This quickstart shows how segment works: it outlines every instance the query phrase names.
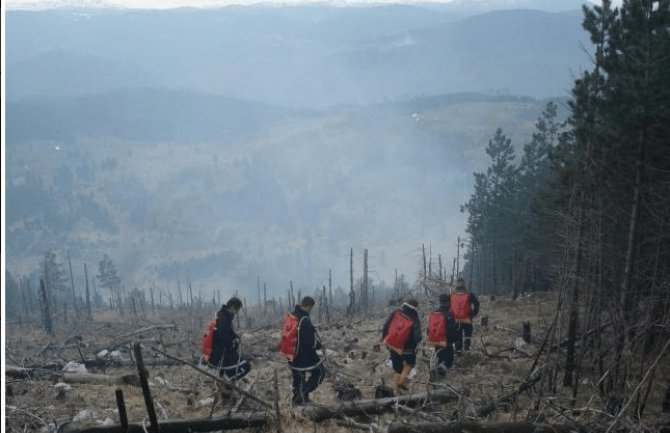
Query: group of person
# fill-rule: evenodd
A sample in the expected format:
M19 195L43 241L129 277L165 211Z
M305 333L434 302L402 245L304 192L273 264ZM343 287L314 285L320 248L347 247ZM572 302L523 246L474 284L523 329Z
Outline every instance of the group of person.
M310 394L315 391L325 378L324 358L320 354L322 347L321 340L309 316L316 301L307 295L286 316L283 323L279 352L286 357L292 376L292 403L297 406L310 403ZM479 302L475 295L466 290L464 279L458 278L455 289L449 294L440 294L439 307L429 315L427 335L427 343L434 347L434 373L443 378L454 363L454 353L469 350L473 329L472 320L479 312ZM248 374L251 369L250 359L240 354L240 336L235 332L233 319L242 307L242 302L234 296L217 312L203 341L203 357L209 366L218 369L220 377L229 382L235 382ZM410 373L416 364L416 353L423 338L417 300L409 299L391 313L381 330L381 342L389 349L391 362L394 373L393 379L394 389L397 393L404 391Z
M455 354L470 350L473 331L473 319L479 312L480 304L476 296L465 288L465 281L461 278L457 278L455 289L450 294L444 293L439 295L439 306L429 316L427 330L427 344L434 347L432 371L439 378L444 378L449 370L454 365ZM418 307L418 302L414 299L410 299L402 303L401 307L390 314L382 329L382 341L389 349L392 368L394 372L393 383L394 391L399 392L405 391L409 375L416 365L417 352L419 345L423 339Z
M310 319L310 314L315 304L315 300L307 295L286 317L283 328L280 351L287 356L289 367L292 374L293 405L302 405L310 403L309 396L325 379L326 371L323 363L323 359L318 352L322 347L321 341L315 328ZM234 382L246 376L251 370L250 358L240 355L240 336L235 332L233 319L242 307L242 302L234 296L217 312L215 318L211 321L203 342L203 357L209 366L218 370L220 377L229 382Z

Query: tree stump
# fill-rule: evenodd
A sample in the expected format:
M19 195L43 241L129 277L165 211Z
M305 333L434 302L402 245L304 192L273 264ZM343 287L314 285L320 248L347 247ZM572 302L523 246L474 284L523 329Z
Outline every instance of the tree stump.
M530 322L523 322L523 328L522 337L525 342L529 344L531 343L532 339L531 330L531 326Z

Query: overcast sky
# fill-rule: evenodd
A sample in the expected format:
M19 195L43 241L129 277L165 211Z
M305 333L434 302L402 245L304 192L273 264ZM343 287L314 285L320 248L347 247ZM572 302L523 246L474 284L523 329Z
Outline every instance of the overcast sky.
M38 9L69 5L86 7L90 6L95 7L106 6L148 9L160 9L180 7L204 7L223 6L233 4L293 4L324 3L344 5L391 3L415 3L432 2L447 3L455 1L462 2L484 2L492 4L498 4L503 7L508 4L512 7L518 6L520 2L513 0L7 0L6 5L8 9ZM570 1L568 0L555 0L556 4ZM621 0L614 0L615 5Z

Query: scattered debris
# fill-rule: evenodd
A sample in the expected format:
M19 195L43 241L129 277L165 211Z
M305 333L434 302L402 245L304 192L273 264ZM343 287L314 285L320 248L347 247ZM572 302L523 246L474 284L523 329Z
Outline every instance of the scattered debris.
M80 373L84 374L88 373L88 370L87 370L85 365L74 361L70 361L65 364L65 365L62 370L63 372L70 373Z

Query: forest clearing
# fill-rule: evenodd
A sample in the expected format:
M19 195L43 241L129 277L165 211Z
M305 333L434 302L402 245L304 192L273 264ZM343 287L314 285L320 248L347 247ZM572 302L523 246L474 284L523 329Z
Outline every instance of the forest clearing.
M481 296L481 312L477 319L471 352L458 356L445 380L430 382L429 369L432 348L423 345L418 351L417 374L404 396L408 401L386 401L380 394L393 373L386 363L389 351L380 345L379 329L392 307L377 305L346 318L343 306L334 305L326 314L323 307L313 317L323 343L328 378L314 394L314 406L292 407L290 400L290 375L284 358L277 353L282 313L276 305L247 307L239 317L242 353L253 356L251 373L236 385L242 390L219 395L214 379L185 364L199 365L201 341L209 319L219 306L199 301L171 308L138 301L135 309L120 315L118 310L94 309L93 320L55 317L55 336L51 337L37 324L37 316L28 321L31 325L7 324L7 429L12 432L28 430L99 433L121 431L115 390L122 390L129 425L144 424L144 430L151 432L132 345L140 342L160 431L186 431L190 429L165 430L162 424L200 419L201 426L190 425L191 431L216 431L234 427L265 428L282 432L367 430L372 432L605 431L617 420L615 431L637 428L641 424L651 429L669 423L662 411L670 370L647 363L655 379L645 381L641 398L633 394L626 397L645 410L640 419L607 415L593 378L594 366L584 365L579 392L572 403L572 388L560 385L560 359L565 356L565 330L551 333L557 312L557 293L539 291L513 300L506 296ZM434 308L436 293L447 284L414 285L423 317ZM200 365L202 369L216 376L216 371ZM524 336L524 321L532 335Z

